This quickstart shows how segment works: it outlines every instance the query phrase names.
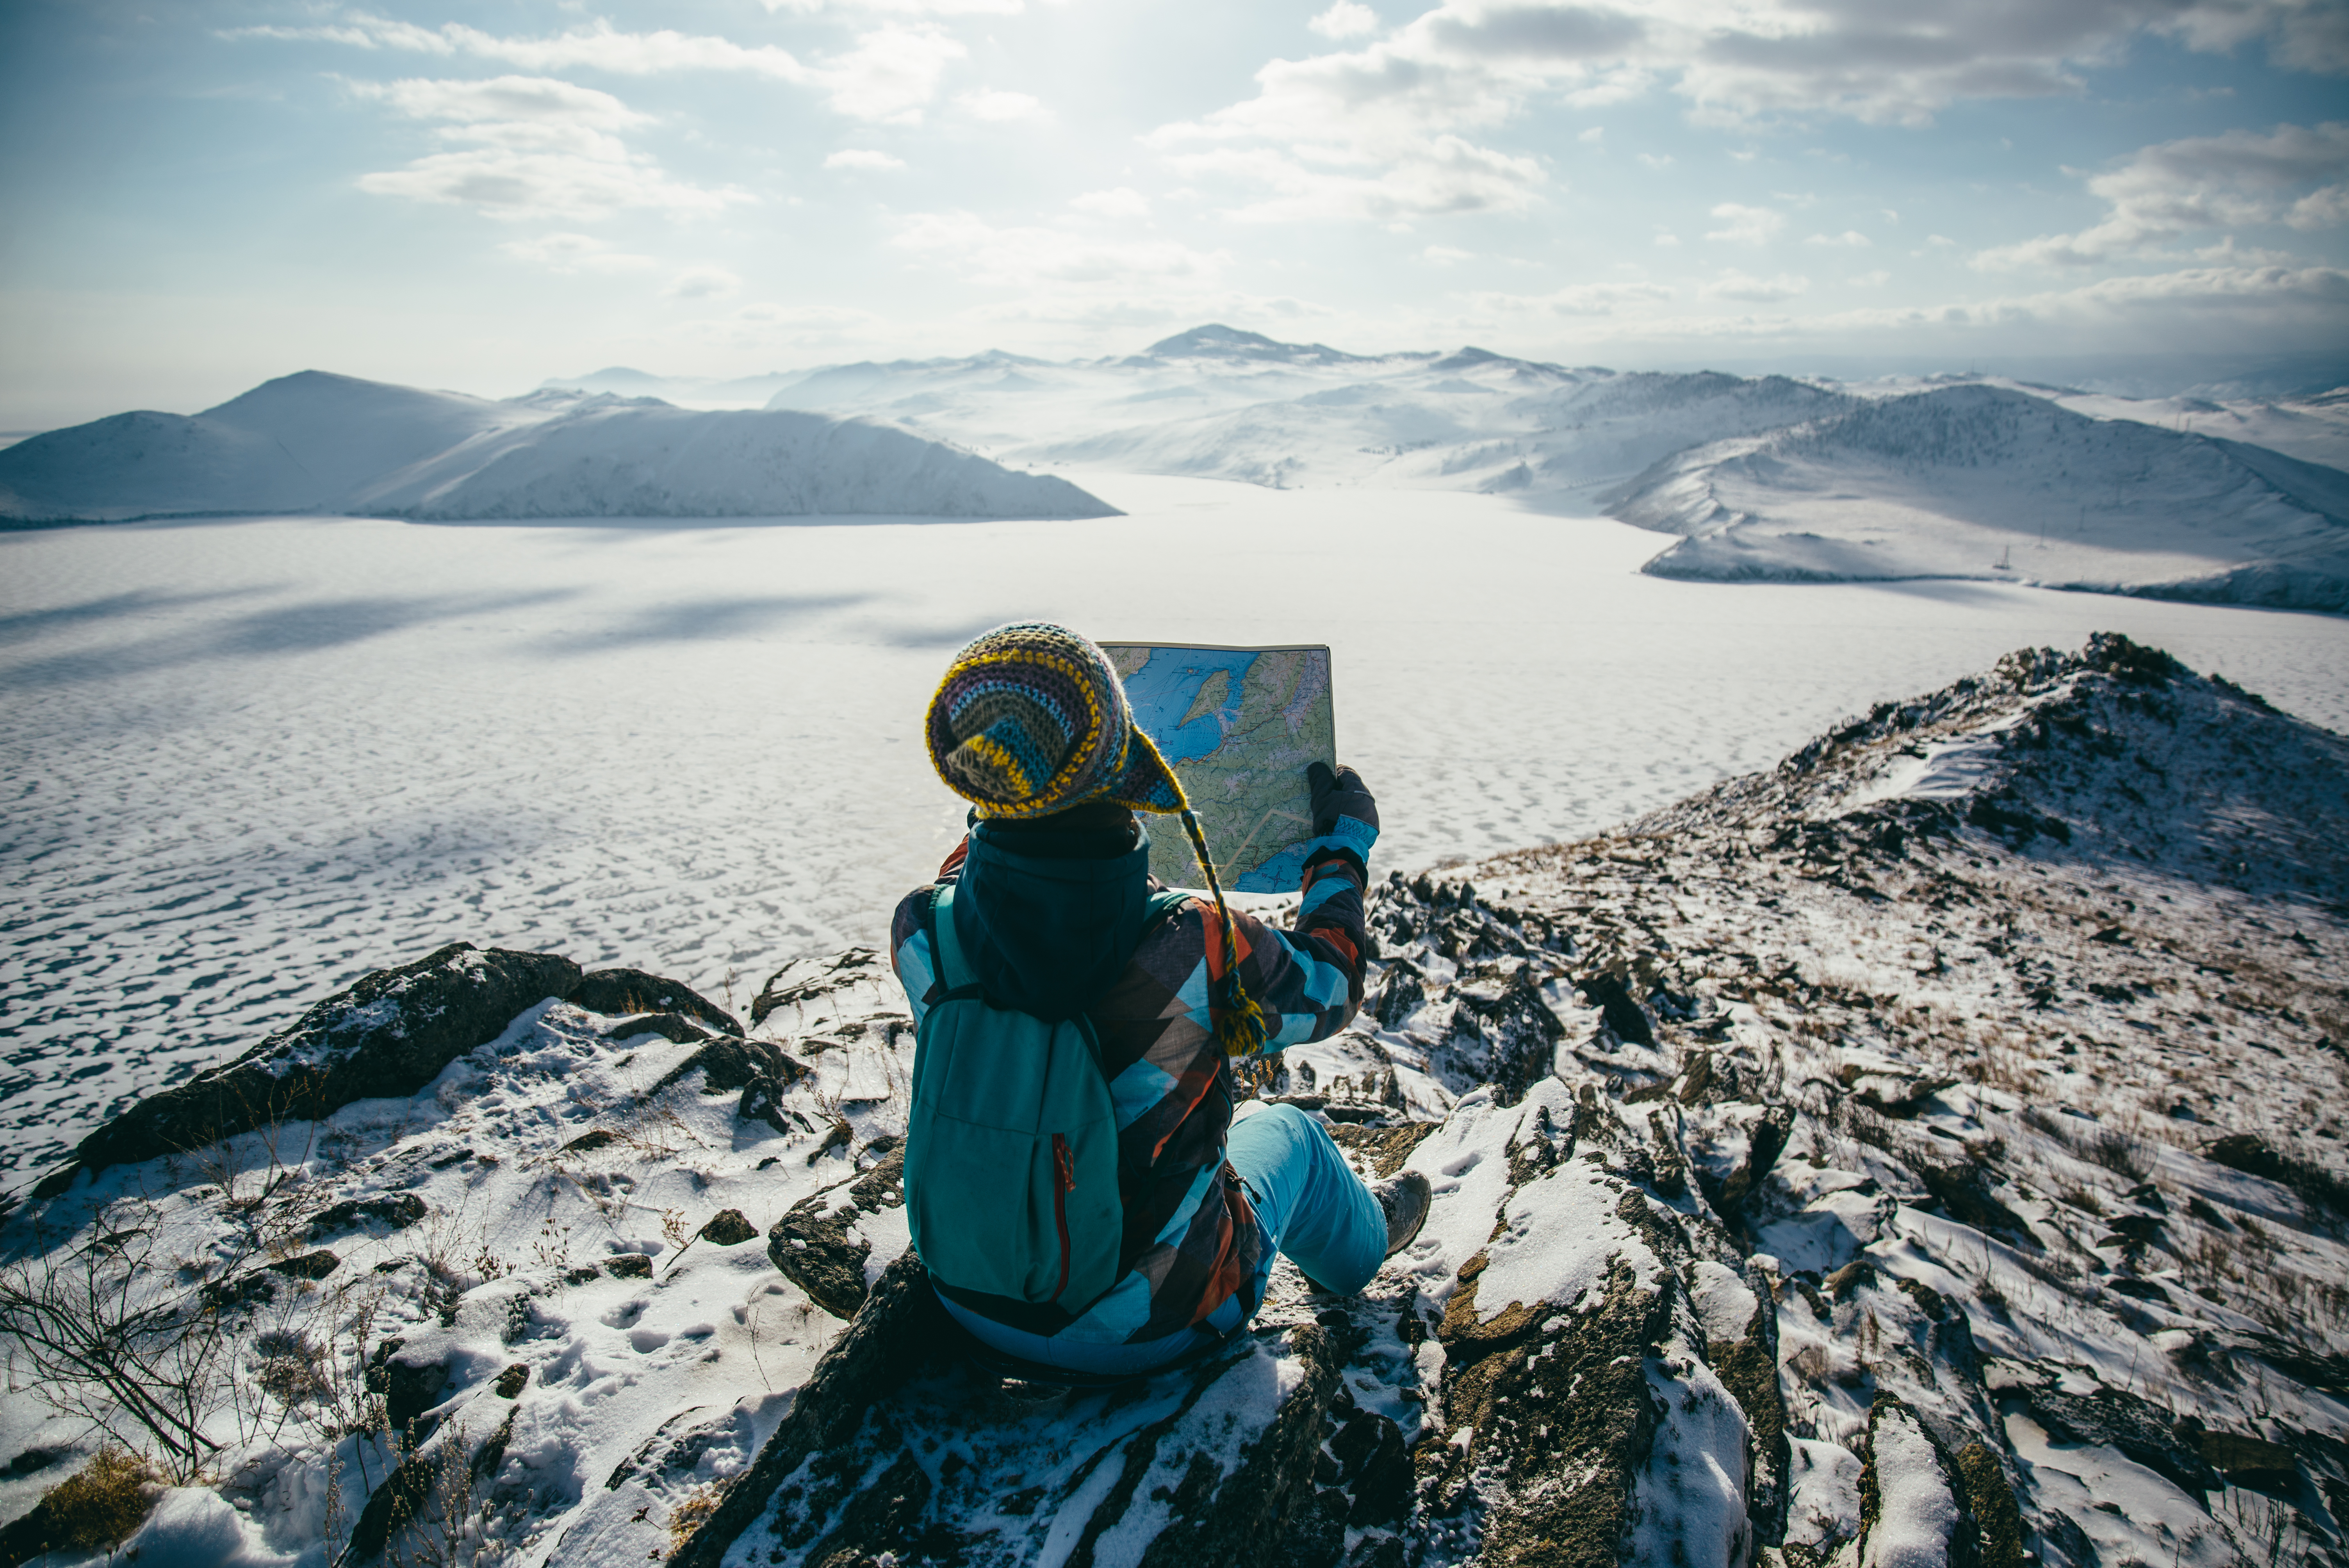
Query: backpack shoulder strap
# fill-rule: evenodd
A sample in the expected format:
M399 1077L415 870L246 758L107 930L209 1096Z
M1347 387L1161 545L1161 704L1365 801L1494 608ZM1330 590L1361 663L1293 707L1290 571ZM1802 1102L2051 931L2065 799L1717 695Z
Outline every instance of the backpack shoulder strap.
M952 916L953 883L939 886L931 903L930 933L934 957L937 965L937 976L947 992L942 1000L978 994L978 985L966 961Z

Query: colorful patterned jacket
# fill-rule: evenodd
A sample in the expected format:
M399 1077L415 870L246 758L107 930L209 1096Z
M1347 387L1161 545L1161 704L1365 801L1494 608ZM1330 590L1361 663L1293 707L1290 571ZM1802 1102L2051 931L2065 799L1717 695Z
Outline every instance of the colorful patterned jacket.
M916 1022L945 992L936 977L929 924L936 885L955 882L957 931L991 1003L1053 1018L1083 1010L1096 1030L1120 1135L1120 1191L1124 1217L1121 1278L1103 1296L1073 1311L938 1286L968 1310L1030 1333L1107 1344L1151 1341L1200 1322L1237 1291L1253 1292L1266 1248L1246 1191L1224 1161L1235 1088L1229 1063L1216 1044L1208 997L1224 967L1215 903L1203 894L1143 928L1141 911L1158 884L1147 875L1147 845L1100 858L1038 858L1039 839L980 822L943 864L936 882L906 895L893 919L891 957ZM1323 849L1307 863L1296 929L1284 933L1234 911L1243 985L1263 1008L1270 1031L1265 1051L1327 1037L1345 1027L1361 1006L1369 941L1364 929L1364 865L1350 851Z

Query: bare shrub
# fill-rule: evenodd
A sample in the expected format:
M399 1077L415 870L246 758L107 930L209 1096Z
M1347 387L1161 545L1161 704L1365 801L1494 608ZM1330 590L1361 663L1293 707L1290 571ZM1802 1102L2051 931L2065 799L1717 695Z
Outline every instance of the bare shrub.
M382 1556L388 1568L484 1568L505 1560L511 1552L503 1532L515 1522L489 1499L476 1495L503 1453L503 1428L476 1452L471 1449L462 1419L454 1421L429 1452L409 1460L387 1481L395 1496Z
M2019 1119L2035 1130L2069 1145L2069 1136L2064 1124L2064 1119L2037 1104L2028 1104L2019 1113Z
M2157 1165L2156 1152L2145 1140L2116 1129L2103 1129L2084 1139L2076 1147L2084 1159L2139 1182L2151 1175Z
M39 1376L39 1392L57 1411L87 1420L128 1449L159 1449L162 1470L176 1483L192 1479L222 1446L206 1433L208 1423L233 1401L233 1345L223 1325L224 1310L181 1283L182 1274L156 1251L160 1222L147 1203L125 1202L101 1208L81 1244L47 1247L0 1270L0 1335L16 1340Z
M255 1387L289 1409L323 1395L327 1387L325 1348L298 1328L279 1328L254 1336L253 1355Z
M2075 1210L2095 1216L2102 1217L2104 1212L2095 1193L2075 1186L2065 1188L2059 1195L2060 1201Z

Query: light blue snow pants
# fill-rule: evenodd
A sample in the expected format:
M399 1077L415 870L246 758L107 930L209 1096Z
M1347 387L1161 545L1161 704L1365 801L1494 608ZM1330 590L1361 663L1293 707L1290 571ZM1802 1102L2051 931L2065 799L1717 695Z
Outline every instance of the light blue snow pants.
M1316 1283L1340 1295L1351 1295L1369 1284L1385 1256L1386 1227L1383 1212L1322 1125L1297 1108L1249 1101L1237 1108L1229 1135L1226 1158L1247 1189L1268 1246L1257 1278L1192 1330L1138 1344L1103 1345L1063 1341L998 1325L940 1295L948 1314L985 1344L1024 1361L1099 1376L1139 1374L1184 1357L1240 1328L1244 1320L1243 1298L1260 1301L1275 1251L1287 1254Z

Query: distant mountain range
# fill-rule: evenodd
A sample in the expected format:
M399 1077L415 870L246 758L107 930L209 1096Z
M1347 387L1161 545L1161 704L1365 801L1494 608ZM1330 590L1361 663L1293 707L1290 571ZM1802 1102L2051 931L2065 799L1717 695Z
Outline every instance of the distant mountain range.
M691 411L652 398L547 390L501 402L310 371L281 377L195 417L138 411L34 437L0 452L0 522L114 521L160 516L313 512L460 521L581 517L743 517L829 513L1091 519L1116 511L1061 478L1013 472L978 455L889 424L790 410Z
M1477 348L1364 356L1209 324L1118 357L1057 363L1007 354L841 365L802 371L770 394L767 407L878 417L1021 464L1185 475L1282 487L1423 488L1506 494L1539 511L1608 516L1682 537L1646 568L1663 576L1781 581L1960 577L2323 610L2349 610L2349 391L2294 399L2133 399L1978 375L1846 382L1775 376L1631 372L1520 359Z
M2299 398L2139 399L1976 375L1868 380L1627 371L1526 360L1478 348L1361 356L1209 323L1123 356L1061 363L1007 353L837 365L727 381L677 380L616 366L502 402L303 372L193 417L137 412L36 437L0 452L0 519L103 521L192 513L322 511L452 519L869 513L1058 518L1109 515L1112 509L1066 480L1015 467L1172 474L1278 487L1381 487L1485 492L1556 515L1604 515L1680 537L1646 567L1661 576L1791 581L1957 577L2330 611L2349 607L2349 388Z

